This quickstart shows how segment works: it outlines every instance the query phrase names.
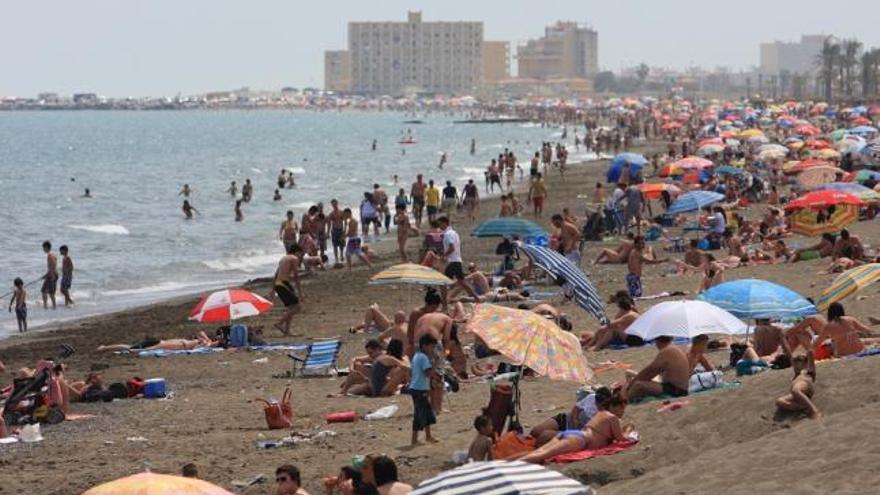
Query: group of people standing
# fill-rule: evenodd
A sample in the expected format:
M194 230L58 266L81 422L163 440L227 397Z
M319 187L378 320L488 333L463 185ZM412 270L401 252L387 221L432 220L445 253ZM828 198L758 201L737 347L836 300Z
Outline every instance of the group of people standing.
M27 307L27 286L42 280L41 293L44 309L48 309L50 301L53 310L56 309L56 292L60 291L64 298L65 307L74 304L71 293L74 265L67 245L60 246L59 251L61 255L60 288L59 283L58 257L52 251L52 244L48 240L43 242L42 248L46 256L46 271L43 276L27 284L18 276L13 280L13 291L6 295L12 295L7 309L15 314L19 332L26 332L28 328L27 321L28 312Z

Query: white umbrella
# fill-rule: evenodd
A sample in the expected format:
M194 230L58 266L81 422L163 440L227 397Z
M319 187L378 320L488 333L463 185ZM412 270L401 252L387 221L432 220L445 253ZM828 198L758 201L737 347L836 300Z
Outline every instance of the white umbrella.
M661 336L692 338L704 334L745 334L748 328L746 324L728 312L712 304L695 300L665 302L655 305L637 319L626 329L626 333L638 336L645 340L652 340Z

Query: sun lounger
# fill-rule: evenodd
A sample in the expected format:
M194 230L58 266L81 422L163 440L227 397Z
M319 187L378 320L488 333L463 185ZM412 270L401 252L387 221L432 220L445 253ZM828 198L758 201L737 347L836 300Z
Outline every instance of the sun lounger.
M301 357L293 353L288 354L288 357L293 360L293 367L291 376L296 376L298 366L300 375L317 375L326 374L329 369L338 370L336 363L342 343L337 339L309 344L305 350L305 356Z
M597 449L587 449L556 456L550 459L549 462L556 463L568 463L582 461L597 457L611 455L626 450L638 443L634 441L624 441L615 443L605 447Z

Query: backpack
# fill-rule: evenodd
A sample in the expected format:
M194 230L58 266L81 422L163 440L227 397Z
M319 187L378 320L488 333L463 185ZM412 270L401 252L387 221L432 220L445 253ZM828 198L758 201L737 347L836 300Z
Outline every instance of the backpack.
M243 348L248 346L249 335L248 334L248 328L244 325L238 324L233 326L232 326L228 342L229 347L238 348Z

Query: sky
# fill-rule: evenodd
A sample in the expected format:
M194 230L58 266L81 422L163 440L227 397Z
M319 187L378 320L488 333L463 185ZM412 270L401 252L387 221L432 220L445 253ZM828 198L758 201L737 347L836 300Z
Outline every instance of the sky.
M602 68L614 70L644 62L652 66L683 68L689 66L747 68L758 64L759 43L776 40L795 41L803 34L829 34L860 39L866 46L880 46L880 30L875 27L880 14L880 0L849 3L845 8L829 0L739 0L729 3L676 0L328 0L62 0L8 1L2 4L3 27L0 31L0 96L33 96L40 92L94 92L109 97L186 95L248 86L252 89L278 89L284 86L323 86L323 50L346 48L347 22L362 20L405 20L407 10L422 10L424 20L483 20L486 40L511 40L512 46L543 34L544 27L562 19L588 24L599 32L599 61Z

